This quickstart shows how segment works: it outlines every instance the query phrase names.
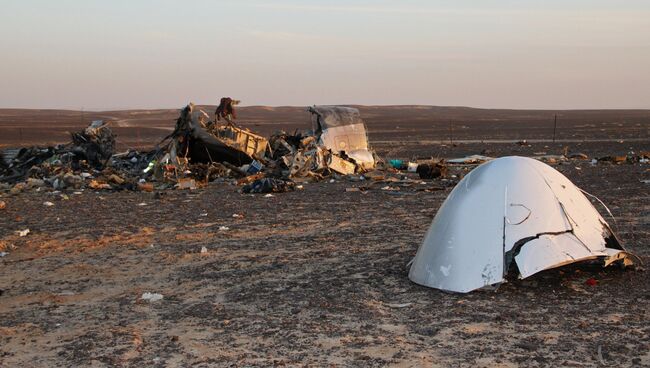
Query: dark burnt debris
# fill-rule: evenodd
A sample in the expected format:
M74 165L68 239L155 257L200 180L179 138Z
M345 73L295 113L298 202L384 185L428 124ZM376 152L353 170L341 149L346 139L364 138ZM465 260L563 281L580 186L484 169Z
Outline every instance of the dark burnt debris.
M104 121L95 121L82 131L71 134L71 142L67 144L45 147L37 147L21 148L14 157L7 161L2 156L2 165L0 165L0 183L16 184L25 181L37 186L41 183L53 186L56 189L67 186L80 187L84 177L79 175L75 175L74 172L84 172L99 171L107 168L112 158L115 145L115 136ZM89 174L85 177L93 176Z
M215 113L215 119L211 120L208 114L191 103L182 109L174 131L164 139L158 154L151 164L154 180L158 182L177 182L185 177L194 178L196 186L202 186L212 181L234 179L238 185L245 185L243 193L280 192L293 190L295 181L317 181L333 176L360 175L369 170L375 169L375 163L379 161L368 149L365 126L359 117L338 123L347 131L338 130L338 152L327 146L327 127L318 130L318 135L311 132L298 132L291 134L282 131L274 134L268 139L238 126L233 120L234 115L233 100L225 97ZM322 115L335 110L340 114L358 115L358 110L338 107L314 107L309 111L317 111ZM354 156L358 150L366 150L372 164L364 157ZM347 123L358 124L348 128Z
M302 187L296 184L325 180L346 180L355 184L348 191L364 191L384 182L382 189L398 191L404 187L426 184L423 180L436 180L440 183L435 189L454 186L467 172L477 165L494 158L482 155L475 155L455 159L425 158L412 162L395 159L384 161L370 149L365 124L357 109L343 106L312 106L307 109L311 115L311 129L292 133L280 131L266 138L236 124L235 106L240 102L225 96L211 119L209 114L190 103L180 110L173 132L162 140L152 151L144 152L130 150L116 153L116 137L111 130L109 122L95 121L82 131L71 133L70 143L47 147L26 147L4 155L0 151L0 189L14 193L29 189L52 188L56 190L127 190L156 191L168 189L196 189L214 182L236 185L245 193L264 193L289 191ZM592 164L648 163L650 157L648 152L632 153L627 155L592 158L580 153L569 155L567 147L563 155L547 155L544 151L534 158L552 164L558 164L570 160L588 160Z
M366 128L357 109L337 106L314 106L309 109L312 116L312 129L291 134L283 131L277 132L267 139L235 124L234 107L239 101L224 97L212 120L208 114L191 103L181 109L173 132L162 140L153 150L146 152L131 151L115 152L116 138L107 122L95 121L85 129L71 134L71 142L57 146L21 148L13 157L0 157L0 188L16 193L28 189L49 187L55 190L78 190L86 188L97 190L131 190L154 191L169 189L194 189L205 186L212 181L242 186L243 193L267 193L295 190L297 181L301 183L320 180L348 178L352 181L366 180L363 174L380 181L392 175L395 181L400 172L387 165L369 149Z

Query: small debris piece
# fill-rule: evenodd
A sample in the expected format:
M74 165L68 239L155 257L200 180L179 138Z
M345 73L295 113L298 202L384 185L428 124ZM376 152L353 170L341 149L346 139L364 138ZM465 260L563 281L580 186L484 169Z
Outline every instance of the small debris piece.
M356 187L350 187L345 189L346 192L359 192L360 190L360 188Z
M242 189L242 193L275 193L291 191L295 189L295 183L292 181L270 178L262 178L244 186Z
M551 164L567 161L567 160L566 156L562 155L545 155L541 156L537 156L531 157L538 160L544 162Z
M153 192L154 188L153 183L138 183L138 188L142 191L149 192Z
M125 181L123 178L115 174L111 174L108 178L108 181L115 184L120 185L124 183Z
M381 188L381 190L390 191L398 191L401 189L398 187L385 186Z
M230 228L226 226L220 226L218 230L221 231L226 231L230 230Z
M43 203L44 206L49 207L54 206L54 203L47 201Z
M26 187L25 183L17 183L17 184L13 186L10 190L10 194L14 195L19 193L23 191Z
M367 179L375 181L380 181L385 179L386 178L385 174L379 171L373 171L369 172L363 174L364 178Z
M591 286L595 286L599 283L598 282L597 280L593 278L590 278L585 281L586 286L587 285Z
M439 163L433 164L422 164L418 165L416 171L421 179L431 179L438 178L442 177L443 178L447 176L448 172L447 166Z
M4 252L0 252L0 257L4 257L8 255L9 253L2 251Z
M75 189L80 189L84 182L84 180L81 176L68 173L63 176L63 181L67 187L71 187Z
M89 184L88 185L89 188L97 190L104 189L112 189L112 188L109 184L105 183L100 183L99 181L95 180L91 180Z
M408 162L407 169L408 172L416 172L419 165L416 163L412 162Z
M201 254L205 254L209 252L208 251L206 247L204 246L202 246L200 252Z
M163 295L158 293L154 293L146 292L142 294L141 299L146 301L153 302L158 301L163 299Z
M335 155L330 156L329 168L334 171L341 174L345 175L349 175L354 174L355 170L355 164L345 160Z
M266 194L264 197L266 198L270 198L275 196L273 195L269 193L270 194Z
M412 305L412 303L408 302L406 303L386 303L386 306L393 308L403 308L408 307Z
M249 165L247 170L245 171L249 174L255 174L261 171L264 166L262 163L256 160L253 160Z
M5 209L6 207L6 202L2 201L0 201L0 210Z
M250 184L251 183L257 180L262 179L265 177L263 173L258 173L256 174L247 176L237 180L237 184L240 185Z
M472 155L463 158L459 158L447 160L448 163L459 164L477 164L489 161L494 159L495 158L486 156L480 155Z
M403 160L396 159L392 159L390 160L389 161L389 165L394 168L400 170L406 169L408 168L406 164L405 164Z
M196 186L196 182L194 179L188 178L182 178L178 180L177 188L180 189L188 189L192 190L197 188Z
M574 154L570 154L569 157L570 159L574 159L587 160L588 158L589 157L585 154L583 153L572 153Z
M606 157L602 157L598 158L598 161L607 162L611 162L616 164L625 163L627 160L627 156L604 156Z
M32 178L28 178L26 182L26 187L29 188L36 188L43 187L46 185L45 184L44 180Z

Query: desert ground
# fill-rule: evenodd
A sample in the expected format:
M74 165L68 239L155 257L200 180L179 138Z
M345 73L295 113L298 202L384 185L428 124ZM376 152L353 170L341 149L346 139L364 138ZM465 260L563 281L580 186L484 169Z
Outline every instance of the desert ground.
M446 107L407 106L361 107L373 149L384 158L450 158L482 153L492 156L583 153L590 157L552 165L584 190L599 197L611 210L614 220L599 208L625 246L646 264L634 270L572 266L549 270L523 280L511 280L495 290L456 294L416 285L407 278L408 266L438 209L452 188L439 178L402 186L397 190L345 191L362 184L344 179L303 184L305 189L271 196L241 194L237 185L216 182L197 190L168 190L160 193L92 191L57 193L47 190L0 195L7 207L0 211L0 266L0 366L52 367L57 366L210 366L509 367L633 367L650 366L650 277L645 268L650 261L650 164L590 162L592 158L650 150L650 110L574 111L489 110ZM0 109L0 148L67 143L70 132L83 127L92 119L108 120L118 136L119 150L150 148L172 130L178 110L141 110L102 112ZM307 112L302 107L241 107L240 124L262 134L309 128ZM147 301L140 298L145 292L162 294L162 300ZM553 143L553 117L558 114L556 139ZM17 232L31 230L22 238Z

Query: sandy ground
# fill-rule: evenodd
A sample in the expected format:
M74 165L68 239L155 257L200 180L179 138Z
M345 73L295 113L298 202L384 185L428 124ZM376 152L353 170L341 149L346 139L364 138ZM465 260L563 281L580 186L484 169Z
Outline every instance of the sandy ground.
M304 184L304 190L266 197L238 193L236 186L219 182L197 191L168 191L159 197L151 193L83 191L80 195L68 192L68 201L51 192L32 192L0 197L8 206L0 212L0 247L9 254L0 259L0 366L319 366L465 367L650 366L650 278L647 271L571 267L547 271L525 280L506 283L496 290L454 295L416 285L407 279L407 264L414 255L436 211L451 189L439 190L440 180L406 186L397 191L374 189L363 192L344 191L361 183L340 181ZM617 220L611 222L624 245L648 264L650 260L650 209L648 164L592 165L585 160L554 166L578 185L606 202ZM437 156L456 157L485 150L496 156L515 154L560 153L566 143L535 143L530 147L510 143L422 144L384 140L375 147L391 157ZM610 130L605 142L573 142L570 149L597 156L650 148L647 141L619 140L617 130ZM144 292L163 294L163 300L151 302L140 299ZM648 125L637 126L636 136L643 138ZM598 280L594 287L584 283L589 277ZM500 131L493 138L516 136ZM23 238L16 231L31 229Z

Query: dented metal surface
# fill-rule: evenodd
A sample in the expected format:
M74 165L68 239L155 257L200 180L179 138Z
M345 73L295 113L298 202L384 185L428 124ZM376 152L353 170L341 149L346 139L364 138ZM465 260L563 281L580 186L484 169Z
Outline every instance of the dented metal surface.
M175 130L172 134L173 141L169 150L173 161L179 155L190 158L193 163L227 162L237 166L249 164L254 160L264 159L269 153L269 144L267 139L238 126L233 122L227 119L223 125L211 120L208 114L190 102L181 112L176 124Z
M355 164L354 164L339 157L334 155L330 155L329 158L328 167L332 170L340 174L345 175L349 175L354 174L355 170Z
M366 169L370 169L374 167L375 162L372 154L369 150L367 133L365 124L361 117L358 109L354 108L339 106L313 106L308 109L312 114L312 126L315 133L319 138L319 143L334 153L344 152L360 166Z
M551 167L534 159L521 157L503 157L481 165L471 172L454 188L437 213L429 230L413 261L408 277L418 284L455 292L466 292L486 286L504 282L506 274L515 267L523 279L540 271L569 263L593 259L602 259L605 265L615 260L630 264L628 255L618 241L604 219L580 190L563 175Z

